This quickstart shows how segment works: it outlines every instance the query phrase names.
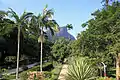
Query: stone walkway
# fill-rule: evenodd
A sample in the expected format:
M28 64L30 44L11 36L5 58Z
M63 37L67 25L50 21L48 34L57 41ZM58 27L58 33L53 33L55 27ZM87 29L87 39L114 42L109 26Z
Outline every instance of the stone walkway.
M58 78L58 80L65 80L65 77L67 73L68 69L67 70L68 66L67 64L64 64L61 70L60 74Z

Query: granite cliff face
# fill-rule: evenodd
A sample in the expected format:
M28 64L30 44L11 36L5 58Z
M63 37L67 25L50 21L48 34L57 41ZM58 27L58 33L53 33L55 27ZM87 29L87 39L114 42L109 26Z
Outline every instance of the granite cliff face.
M66 39L75 40L74 36L69 33L68 32L67 28L65 27L60 27L60 31L55 33L56 34L52 37L51 33L49 32L51 31L47 31L47 35L49 40L52 40L54 38L64 37Z

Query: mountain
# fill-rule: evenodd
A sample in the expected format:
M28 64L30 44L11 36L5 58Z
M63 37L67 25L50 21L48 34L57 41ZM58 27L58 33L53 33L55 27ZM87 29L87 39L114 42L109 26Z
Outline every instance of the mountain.
M59 29L60 31L59 32L55 32L55 34L56 35L52 36L49 29L47 32L47 35L49 40L52 40L57 38L64 37L66 39L75 40L74 36L69 33L66 27L60 27Z

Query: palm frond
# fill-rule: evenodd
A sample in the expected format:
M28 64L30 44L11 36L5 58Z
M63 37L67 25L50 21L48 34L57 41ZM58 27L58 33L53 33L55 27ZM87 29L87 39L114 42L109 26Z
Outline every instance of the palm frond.
M59 26L55 20L49 20L48 23L49 27L50 25L54 31L58 32L59 30Z
M52 37L54 34L54 30L50 27L49 27Z
M8 8L10 9L6 12L11 15L10 16L10 17L15 19L16 22L20 22L20 21L19 17L15 11L14 12L12 8Z
M46 4L44 8L45 11L48 7L48 4Z
M33 16L33 13L29 12L25 12L25 10L23 14L20 18L21 22L22 21L27 19L28 18Z
M0 18L5 17L7 14L8 16L7 12L1 10L0 13Z
M50 18L54 15L54 13L53 9L50 9L46 11L46 16Z

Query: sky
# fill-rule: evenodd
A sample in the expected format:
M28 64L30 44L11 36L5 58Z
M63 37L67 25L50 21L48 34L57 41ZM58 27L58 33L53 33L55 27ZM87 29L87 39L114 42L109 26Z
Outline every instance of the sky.
M53 8L54 10L54 18L60 26L60 27L64 26L68 24L72 24L73 26L73 30L68 31L75 37L77 36L77 34L84 30L85 30L85 29L81 27L81 24L87 21L92 18L91 13L92 13L97 10L102 8L103 7L101 3L102 0L0 0L0 10L8 10L9 6L11 8L20 15L22 14L24 10L28 11L29 12L34 12L36 14L41 13L41 12L46 4L48 4L48 8L50 9Z

